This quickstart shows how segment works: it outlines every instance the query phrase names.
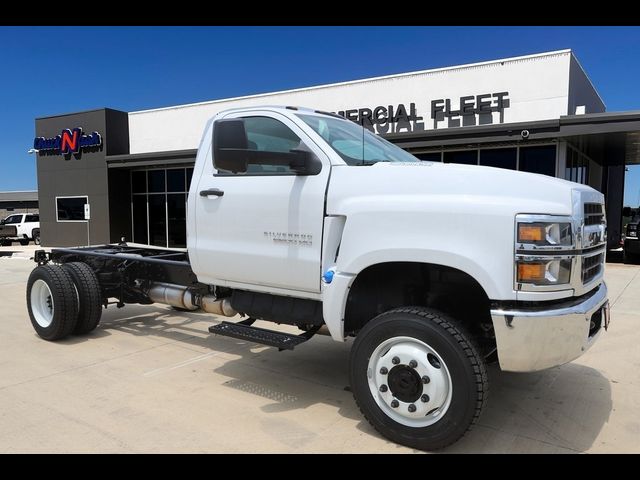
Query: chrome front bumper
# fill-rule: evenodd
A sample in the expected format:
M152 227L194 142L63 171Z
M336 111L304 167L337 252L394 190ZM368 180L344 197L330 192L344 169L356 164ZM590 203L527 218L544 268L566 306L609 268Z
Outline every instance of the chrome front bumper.
M542 308L531 308L516 310L492 309L491 313L496 339L498 356L501 369L505 371L524 372L541 370L566 363L580 356L595 342L603 328L607 327L610 318L607 285L603 281L594 294L577 304L570 301L560 305L555 305L553 309L546 309L541 301ZM600 328L593 329L590 334L592 316L596 324L600 320Z

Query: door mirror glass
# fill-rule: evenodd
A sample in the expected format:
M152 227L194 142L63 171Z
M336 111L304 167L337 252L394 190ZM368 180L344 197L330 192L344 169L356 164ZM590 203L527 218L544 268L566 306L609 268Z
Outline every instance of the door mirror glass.
M214 159L214 164L217 169L229 171L233 173L239 173L246 172L248 163L246 154L248 145L244 123L242 119L217 120L214 125L213 151Z

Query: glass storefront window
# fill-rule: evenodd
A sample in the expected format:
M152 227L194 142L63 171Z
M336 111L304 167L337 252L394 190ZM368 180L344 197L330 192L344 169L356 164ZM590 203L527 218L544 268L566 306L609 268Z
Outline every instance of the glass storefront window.
M147 190L146 185L147 187L146 171L133 171L131 177L132 193L146 193Z
M171 169L167 170L167 192L185 192L185 168L180 169Z
M161 247L186 248L186 207L187 195L193 172L193 168L169 168L167 169L155 169L135 171L131 172L132 200L132 223L133 239L135 243L147 244Z
M167 233L166 202L166 196L163 194L152 194L148 196L148 210L149 232L149 243L153 245L166 247L167 243Z
M187 193L190 189L190 185L192 180L193 172L193 168L188 168L187 167L186 172L187 177L186 188Z
M442 156L441 152L430 152L426 153L420 153L414 154L415 157L421 160L426 161L441 162L442 160Z
M471 165L478 165L478 150L474 149L475 150L456 151L452 151L444 152L443 157L444 163L453 163Z
M133 235L133 242L143 244L148 244L147 217L147 195L133 195L132 200Z
M186 247L186 196L183 192L182 194L167 194L167 206L168 228L168 247Z
M555 177L556 173L556 145L546 145L544 146L520 147L519 166L520 171L543 174Z
M480 165L501 168L515 170L517 169L517 148L501 148L497 149L480 149Z
M165 169L161 170L151 170L147 171L148 183L148 192L165 192Z

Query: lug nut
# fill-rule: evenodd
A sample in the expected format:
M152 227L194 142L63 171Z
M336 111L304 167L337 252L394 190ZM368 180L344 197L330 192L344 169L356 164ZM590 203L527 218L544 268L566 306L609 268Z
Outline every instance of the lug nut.
M386 367L382 367L380 370L380 374L385 375L388 373L388 369Z
M410 367L415 369L417 366L418 365L416 361L415 360L411 360L409 363L409 365Z
M410 404L408 407L408 411L411 413L415 412L416 410L416 406L414 404Z
M397 408L399 406L399 402L397 400L393 400L391 403L391 407L393 408Z
M385 391L386 393L388 389L387 385L384 384L380 386L379 390L384 393Z
M392 362L395 366L396 365L400 363L400 360L397 356L392 358Z
M423 394L421 397L421 401L425 403L429 402L430 399L428 395L427 394Z
M422 380L423 384L427 384L430 383L430 378L426 375L422 377Z

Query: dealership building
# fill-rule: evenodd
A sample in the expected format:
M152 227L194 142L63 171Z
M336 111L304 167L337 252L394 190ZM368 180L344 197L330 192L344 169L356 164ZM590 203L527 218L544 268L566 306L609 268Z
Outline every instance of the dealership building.
M178 248L186 246L186 200L190 185L196 153L206 121L217 113L228 108L261 105L289 105L335 112L367 127L424 160L491 166L554 176L589 185L606 194L609 238L614 244L620 235L625 165L640 163L640 112L606 112L605 104L570 49L539 54L284 91L132 112L104 108L35 119L34 151L37 155L38 190L42 243L49 246L71 246L117 242L122 237L137 243Z

